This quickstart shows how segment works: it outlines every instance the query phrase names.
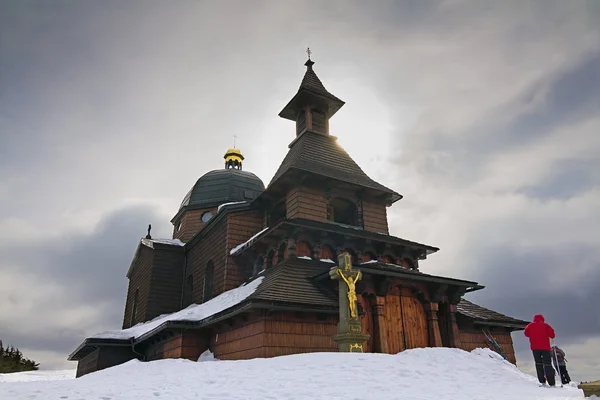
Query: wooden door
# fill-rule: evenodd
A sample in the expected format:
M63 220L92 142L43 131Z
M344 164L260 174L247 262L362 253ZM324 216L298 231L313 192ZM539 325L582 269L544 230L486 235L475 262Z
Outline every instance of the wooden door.
M402 318L402 311L401 298L398 291L387 294L385 301L385 307L384 316L387 341L389 354L396 354L406 349L404 334L404 330Z
M400 297L401 303L401 308L402 324L404 331L405 349L428 347L429 341L427 316L423 305L410 288L402 288Z

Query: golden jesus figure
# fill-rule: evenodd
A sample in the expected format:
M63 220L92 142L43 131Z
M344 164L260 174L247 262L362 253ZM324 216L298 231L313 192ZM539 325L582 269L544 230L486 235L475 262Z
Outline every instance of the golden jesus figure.
M357 319L356 306L357 297L355 287L356 282L361 279L361 271L359 270L355 278L352 278L352 276L345 276L340 268L336 270L338 274L344 281L348 287L348 295L347 293L349 304L350 314L352 319Z

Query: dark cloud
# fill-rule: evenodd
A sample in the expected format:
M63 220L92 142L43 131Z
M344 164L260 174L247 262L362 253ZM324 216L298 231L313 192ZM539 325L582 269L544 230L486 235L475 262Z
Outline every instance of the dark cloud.
M556 161L548 174L548 178L533 185L527 185L518 190L518 192L530 197L549 200L552 199L567 200L579 194L600 186L600 159L564 159Z
M94 329L117 329L121 326L127 282L126 273L140 239L145 236L147 225L153 223L152 233L154 237L170 237L171 230L168 217L157 212L153 207L139 205L114 211L104 217L92 233L69 232L56 237L38 240L29 240L7 246L0 245L0 252L3 256L0 272L3 276L22 276L29 284L20 288L17 294L11 293L1 303L9 309L26 303L31 304L32 313L20 317L21 323L2 322L1 339L18 347L32 350L57 352L59 356L65 357ZM86 320L78 310L96 310L98 319L86 326L81 323ZM43 288L53 286L60 295L54 296L44 294ZM0 316L10 310L0 310Z
M469 273L482 284L487 286L483 291L474 293L469 297L485 306L516 317L531 321L536 313L541 313L553 325L562 344L575 343L598 333L600 329L597 306L598 288L600 284L600 254L596 246L568 245L557 246L549 243L548 246L528 248L508 244L480 249L473 256Z

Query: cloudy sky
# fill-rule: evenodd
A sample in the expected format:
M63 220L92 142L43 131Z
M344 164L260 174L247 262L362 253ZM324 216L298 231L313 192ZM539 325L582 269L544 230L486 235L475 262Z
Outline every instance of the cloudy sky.
M480 281L487 289L468 298L480 304L525 320L541 312L557 330L557 343L565 349L574 380L599 378L600 316L597 306L600 272L600 1L379 1L375 3L348 0L242 1L41 1L3 0L0 6L0 339L18 347L48 369L76 367L65 358L88 334L121 326L127 281L125 275L139 239L152 222L154 236L170 236L170 220L186 192L200 175L223 164L222 156L235 134L247 159L244 167L269 182L294 136L294 124L276 116L297 89L305 69L306 47L311 46L316 71L328 89L347 103L331 122L331 131L369 175L406 196L389 210L392 234L442 248L420 266L426 272ZM520 367L531 371L531 355L521 332L513 334Z

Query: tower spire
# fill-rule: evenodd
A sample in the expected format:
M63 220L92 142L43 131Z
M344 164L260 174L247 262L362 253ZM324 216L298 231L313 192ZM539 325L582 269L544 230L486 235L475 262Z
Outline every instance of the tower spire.
M312 66L316 63L311 59L312 51L307 47L308 60L304 64L307 68L297 93L289 102L279 114L280 117L291 120L296 122L296 135L299 136L306 130L325 135L329 135L329 119L346 103L327 91L323 84L314 71Z

